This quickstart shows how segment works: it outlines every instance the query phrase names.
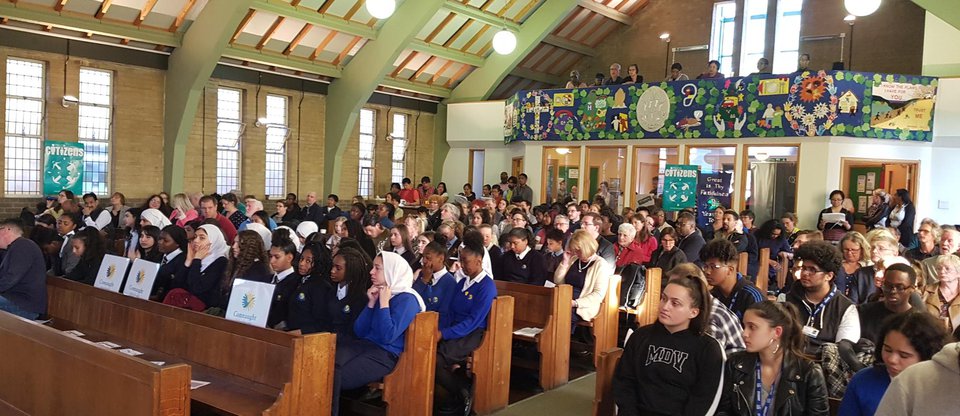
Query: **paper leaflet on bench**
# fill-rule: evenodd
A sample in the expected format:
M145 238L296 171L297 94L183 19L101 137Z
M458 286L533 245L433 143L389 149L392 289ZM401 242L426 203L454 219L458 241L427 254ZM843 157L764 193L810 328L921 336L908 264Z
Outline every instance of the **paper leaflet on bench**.
M515 331L514 332L515 335L533 337L542 332L544 328L530 327L526 327Z

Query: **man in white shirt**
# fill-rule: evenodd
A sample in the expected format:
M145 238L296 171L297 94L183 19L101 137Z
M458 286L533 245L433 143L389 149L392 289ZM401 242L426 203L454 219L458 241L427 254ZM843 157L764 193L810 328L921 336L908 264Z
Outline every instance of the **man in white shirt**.
M90 226L100 230L109 225L111 221L111 217L110 213L99 206L98 198L96 194L91 192L83 195L84 206L82 211L84 224L86 226Z

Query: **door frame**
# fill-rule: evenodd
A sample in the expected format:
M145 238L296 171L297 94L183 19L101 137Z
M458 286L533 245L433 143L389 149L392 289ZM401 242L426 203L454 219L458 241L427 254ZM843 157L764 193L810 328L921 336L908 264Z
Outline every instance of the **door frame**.
M910 175L907 190L910 194L911 200L917 201L919 191L918 187L921 164L921 160L911 159L878 159L866 158L840 157L840 181L836 189L844 189L844 184L849 184L849 171L850 167L881 165L890 164L902 164L913 165L913 170Z

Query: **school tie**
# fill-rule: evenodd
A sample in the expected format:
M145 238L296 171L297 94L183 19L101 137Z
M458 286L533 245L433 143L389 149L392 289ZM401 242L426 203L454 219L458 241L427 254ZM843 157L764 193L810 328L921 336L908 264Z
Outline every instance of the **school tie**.
M162 266L168 263L168 258L165 256L164 255L161 262L161 266Z
M278 274L275 274L273 277L272 281L271 283L275 285L278 284L279 280L278 278Z

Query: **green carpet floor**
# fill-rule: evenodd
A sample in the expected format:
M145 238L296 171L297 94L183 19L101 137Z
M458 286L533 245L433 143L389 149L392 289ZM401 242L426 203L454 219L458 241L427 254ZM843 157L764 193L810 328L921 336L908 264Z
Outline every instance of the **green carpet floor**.
M516 403L501 411L493 414L495 416L531 416L540 415L559 416L574 415L578 416L591 415L595 390L595 373L590 374L570 382L564 386L524 400Z

